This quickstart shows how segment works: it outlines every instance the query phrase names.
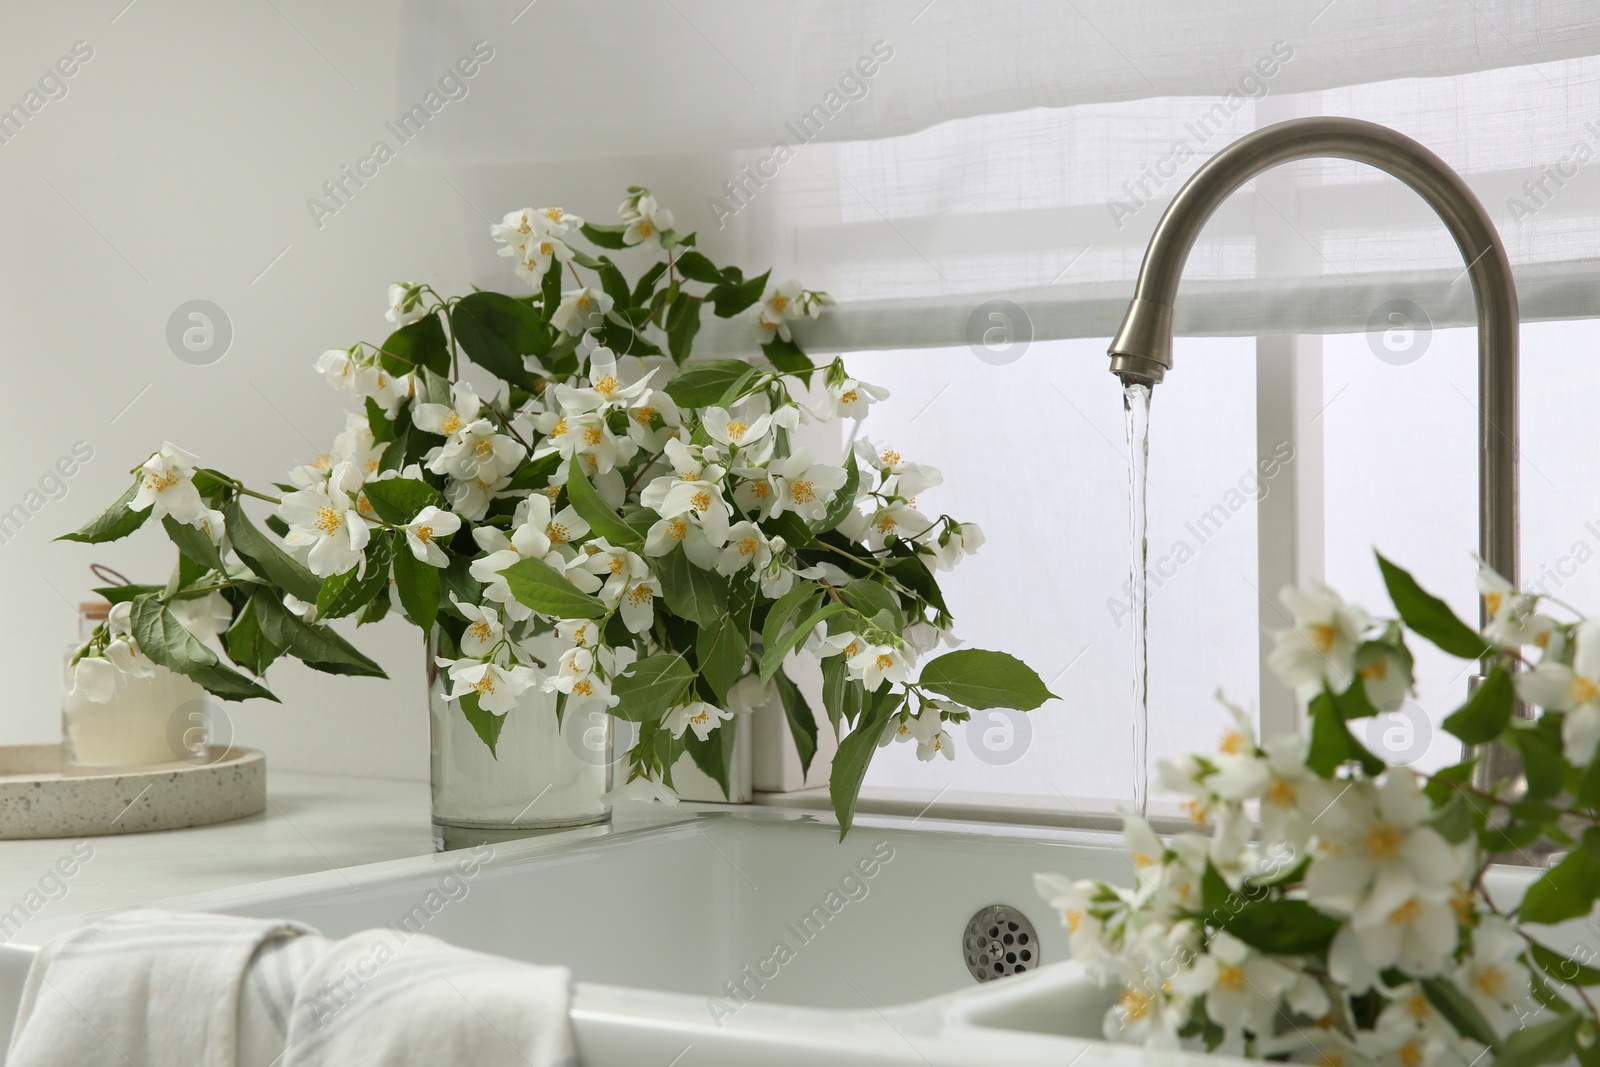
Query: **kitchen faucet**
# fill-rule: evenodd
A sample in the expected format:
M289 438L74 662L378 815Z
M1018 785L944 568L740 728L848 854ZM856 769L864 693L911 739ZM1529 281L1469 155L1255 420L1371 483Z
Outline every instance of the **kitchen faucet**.
M1315 157L1344 158L1376 167L1406 183L1435 210L1455 240L1473 285L1478 321L1479 538L1481 558L1515 586L1518 572L1518 350L1519 312L1508 257L1493 222L1463 179L1425 146L1385 126L1350 118L1314 116L1266 126L1226 146L1196 171L1176 195L1159 222L1149 243L1128 311L1109 348L1112 372L1128 383L1159 384L1172 365L1173 308L1182 271L1198 233L1223 201L1248 181L1277 164ZM1487 790L1499 779L1520 774L1519 762L1508 750L1488 746L1474 772L1474 786Z

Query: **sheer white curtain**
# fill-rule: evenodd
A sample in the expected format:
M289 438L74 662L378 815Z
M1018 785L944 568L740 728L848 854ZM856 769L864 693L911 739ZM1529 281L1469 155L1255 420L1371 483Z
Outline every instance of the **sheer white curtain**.
M991 548L949 579L964 639L1024 651L1066 699L1037 717L1026 758L928 767L899 754L872 771L874 784L1095 797L1128 796L1129 637L1112 610L1127 572L1126 495L1120 401L1101 354L1124 309L1147 240L1168 199L1210 154L1256 127L1294 115L1339 114L1379 121L1421 141L1463 174L1500 225L1517 274L1524 320L1590 319L1600 305L1600 28L1593 0L1386 3L1369 0L1075 0L758 3L727 1L416 3L405 14L397 109L423 101L465 46L483 39L496 56L406 151L411 164L438 168L457 190L473 272L484 285L512 283L484 238L486 220L528 203L554 202L607 222L626 184L647 183L711 252L834 292L841 307L799 335L810 350L851 352L852 367L898 393L867 430L947 470L947 483L927 505L986 522ZM1370 548L1401 558L1470 616L1474 475L1470 330L1473 301L1456 252L1441 225L1411 191L1369 168L1339 161L1306 161L1241 191L1211 220L1190 260L1178 307L1179 369L1156 396L1151 460L1151 553L1192 551L1152 599L1152 755L1211 742L1217 684L1242 703L1256 699L1259 632L1283 625L1259 581L1253 500L1202 546L1191 529L1273 446L1255 433L1258 335L1327 333L1317 381L1327 405L1300 428L1320 438L1328 577L1380 607ZM1590 324L1550 324L1525 330L1526 471L1528 575L1572 555L1597 487L1590 466L1566 461L1556 433L1595 390L1574 345L1593 346ZM1380 304L1411 299L1435 332L1428 358L1400 368L1376 359L1368 324ZM1017 362L996 366L967 349L973 314L993 297L1016 303L1034 343ZM1420 700L1433 722L1460 696L1453 669L1428 660ZM750 352L748 324L715 322L702 335L701 351ZM1454 756L1442 736L1420 756L1437 765Z

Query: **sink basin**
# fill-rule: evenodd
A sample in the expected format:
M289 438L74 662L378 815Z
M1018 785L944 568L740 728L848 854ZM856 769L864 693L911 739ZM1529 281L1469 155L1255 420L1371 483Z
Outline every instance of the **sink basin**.
M575 976L574 1022L585 1067L745 1064L1016 1064L1128 1064L1153 1062L1144 1051L1100 1041L1100 1019L1111 998L1068 959L1067 934L1032 889L1033 872L1054 870L1126 883L1132 868L1107 835L1092 831L1016 828L904 818L863 818L843 843L831 817L741 809L632 829L586 828L535 839L328 872L165 902L161 906L298 919L336 937L380 925L433 935L467 948L571 968ZM1032 920L1037 929L1022 973L981 983L968 971L967 925L978 911L1001 904ZM0 1026L8 1020L30 953L26 946L0 946ZM39 941L89 916L28 930Z

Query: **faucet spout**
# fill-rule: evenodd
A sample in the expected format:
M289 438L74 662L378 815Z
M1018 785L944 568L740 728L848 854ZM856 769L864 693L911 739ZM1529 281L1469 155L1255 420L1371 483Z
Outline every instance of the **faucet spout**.
M1515 585L1518 571L1518 304L1509 261L1497 230L1479 200L1456 172L1423 145L1387 127L1345 117L1316 117L1286 121L1260 129L1225 147L1194 173L1162 215L1148 247L1128 311L1109 348L1111 370L1126 382L1160 383L1172 366L1173 308L1184 264L1202 227L1228 196L1261 172L1283 163L1315 157L1343 158L1371 165L1399 179L1419 194L1439 216L1456 243L1473 286L1478 320L1479 512L1481 557ZM1486 785L1516 768L1506 751L1489 752L1474 774Z

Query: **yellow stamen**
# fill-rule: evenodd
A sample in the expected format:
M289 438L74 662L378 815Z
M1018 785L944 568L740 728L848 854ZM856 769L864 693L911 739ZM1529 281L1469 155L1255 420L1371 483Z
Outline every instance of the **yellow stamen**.
M553 545L559 546L566 545L570 539L569 531L562 523L552 522L547 527L546 534Z
M443 434L452 434L457 432L463 428L464 422L456 412L452 410L442 420L440 429Z
M791 498L797 503L803 504L815 501L817 497L813 483L808 480L798 480L790 483L789 487Z
M748 429L747 425L741 421L729 421L725 427L726 433L731 441L741 441Z
M1267 798L1270 803L1282 807L1292 807L1297 801L1297 791L1286 779L1276 778L1267 794Z
M1216 989L1227 992L1238 992L1244 989L1247 979L1243 968L1238 966L1227 966L1220 969L1217 976Z
M1422 907L1416 899L1412 898L1390 912L1387 917L1388 923L1396 925L1410 925L1414 923L1421 917Z
M1361 843L1371 858L1378 860L1389 860L1399 853L1402 842L1402 835L1394 825L1385 821L1379 821L1370 825L1366 834Z
M676 541L682 541L686 536L688 531L689 525L687 521L680 518L669 520L667 531L671 540Z
M594 383L595 390L603 396L610 397L618 387L618 379L613 375L608 375L603 377Z
M433 527L424 525L415 528L413 533L417 540L425 545L431 543L433 536Z
M1235 756L1247 753L1251 747L1249 740L1240 730L1228 730L1223 736L1219 748L1222 753Z
M325 534L330 536L343 527L344 523L343 515L330 506L325 505L319 508L315 521L315 526Z
M1327 653L1333 648L1337 635L1336 628L1330 624L1316 624L1311 627L1309 637L1314 648L1321 653Z

